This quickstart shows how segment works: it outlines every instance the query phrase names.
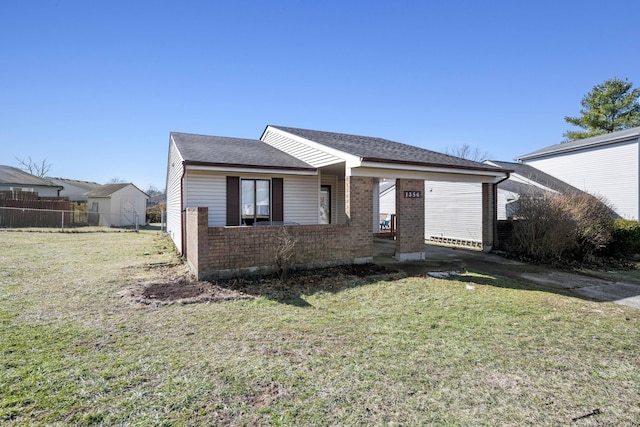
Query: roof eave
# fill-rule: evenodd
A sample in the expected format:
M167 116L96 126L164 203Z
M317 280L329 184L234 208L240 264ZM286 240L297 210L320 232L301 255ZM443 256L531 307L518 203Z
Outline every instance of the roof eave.
M477 171L499 173L513 173L514 171L509 169L493 167L479 167L460 165L452 165L427 162L406 161L367 157L362 157L361 159L362 163L366 162L377 163L412 165L424 167L429 167L464 170L471 171Z
M306 168L304 167L283 166L267 165L251 165L245 164L223 163L210 162L200 161L186 160L182 162L184 166L204 166L220 168L238 168L261 169L275 170L294 171L301 171L316 172L318 169L311 167Z
M10 186L14 185L17 186L29 186L44 187L54 189L56 188L60 190L64 189L64 187L63 186L55 185L39 184L33 183L27 183L21 182L23 183L15 182L16 183L8 182L2 182L1 185L5 185Z
M580 151L584 149L595 148L615 144L638 140L640 136L640 132L629 135L625 135L624 137L615 138L597 142L578 145L579 146L565 147L559 146L558 148L551 150L541 150L520 156L515 159L517 161L528 160L545 157L577 151Z

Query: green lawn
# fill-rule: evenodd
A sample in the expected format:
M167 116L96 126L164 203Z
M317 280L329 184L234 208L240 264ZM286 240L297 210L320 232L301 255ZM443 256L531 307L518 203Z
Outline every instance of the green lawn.
M121 295L122 289L170 271L152 266L178 262L168 240L157 232L123 233L37 233L2 231L0 235L0 425L63 425L196 426L207 425L536 425L603 425L630 426L640 424L640 311L608 303L598 303L522 287L499 278L469 274L463 281L419 278L374 282L350 280L338 291L311 291L300 296L307 304L292 304L259 296L253 299L211 303L157 306L136 304Z

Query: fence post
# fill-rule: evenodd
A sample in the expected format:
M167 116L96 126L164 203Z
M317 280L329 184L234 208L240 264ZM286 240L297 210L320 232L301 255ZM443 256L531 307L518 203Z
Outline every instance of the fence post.
M134 214L135 230L137 232L139 231L138 214L137 210L134 210Z
M64 229L64 213L66 212L62 211L61 212L61 231L65 230Z

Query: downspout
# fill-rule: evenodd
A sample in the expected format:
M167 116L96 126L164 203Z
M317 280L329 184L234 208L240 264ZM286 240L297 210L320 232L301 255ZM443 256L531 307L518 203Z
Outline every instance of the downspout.
M180 208L181 224L181 237L182 257L186 260L186 253L187 249L186 240L186 218L185 213L186 211L184 197L184 177L186 173L185 160L182 163L182 173L180 179L180 200L181 204Z
M509 179L510 177L511 170L506 170L506 176L502 179L496 182L494 185L492 193L494 209L493 216L493 235L494 233L493 242L493 247L497 247L499 244L498 232L497 227L498 221L497 217L498 201L497 194L498 184L499 184Z

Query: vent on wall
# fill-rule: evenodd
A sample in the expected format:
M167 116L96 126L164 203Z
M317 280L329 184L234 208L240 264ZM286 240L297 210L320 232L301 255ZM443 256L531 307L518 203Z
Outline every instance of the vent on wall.
M440 236L430 236L428 241L444 245L451 246L469 248L478 249L482 249L482 242L463 239L452 238Z

